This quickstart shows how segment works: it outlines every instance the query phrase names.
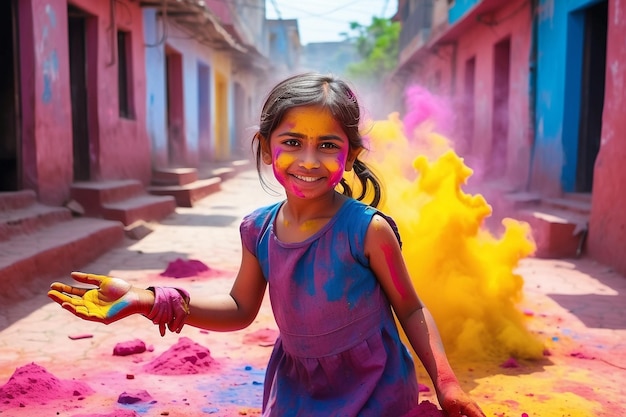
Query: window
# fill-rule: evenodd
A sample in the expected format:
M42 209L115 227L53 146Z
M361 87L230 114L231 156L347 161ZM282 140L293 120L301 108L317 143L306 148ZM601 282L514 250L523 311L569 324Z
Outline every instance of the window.
M117 36L118 89L119 111L120 117L130 119L134 118L134 114L132 88L132 76L131 43L131 32L118 31Z

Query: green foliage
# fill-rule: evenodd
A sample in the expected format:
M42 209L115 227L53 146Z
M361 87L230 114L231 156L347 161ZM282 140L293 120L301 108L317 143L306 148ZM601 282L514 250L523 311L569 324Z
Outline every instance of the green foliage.
M373 17L370 26L365 26L353 21L350 25L352 32L356 32L356 36L345 36L354 42L362 61L350 64L347 69L347 75L353 78L368 81L379 81L397 66L398 52L399 47L400 23L392 21L386 18Z

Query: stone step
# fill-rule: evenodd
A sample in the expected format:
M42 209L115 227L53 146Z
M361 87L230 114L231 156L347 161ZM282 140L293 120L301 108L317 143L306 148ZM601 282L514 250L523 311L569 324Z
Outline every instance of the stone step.
M122 243L124 236L124 228L120 222L91 218L72 218L71 220L56 222L28 233L16 234L6 241L0 242L0 297L14 299L23 299L37 292L42 292L42 288L32 288L42 286L42 279L56 278L60 276L67 276L71 271L80 269L114 247Z
M17 209L0 211L0 241L6 241L10 239L15 235L32 233L39 229L53 224L58 222L70 220L73 216L69 209L62 207L47 206L33 201L30 205Z
M140 195L144 192L143 186L138 180L118 180L120 181L79 182L73 183L71 187L71 197L75 200L82 206L85 211L85 215L98 217L102 215L102 209L103 205L117 202Z
M582 214L588 215L591 210L591 200L586 200L579 197L570 197L566 196L562 198L545 198L541 200L541 204L545 206L556 208L556 209L567 210Z
M137 221L159 221L175 212L176 202L173 197L152 195L147 192L139 181L133 180L123 180L121 181L84 182L73 184L71 193L73 199L81 205L86 216L95 217L101 217L105 219L118 221L127 226Z
M138 221L159 221L175 212L176 207L176 203L174 198L170 196L160 196L145 194L136 196L115 202L104 204L102 207L102 217L109 220L116 220L127 226Z
M181 186L193 183L198 180L198 171L194 168L161 168L163 169L154 170L151 179L151 184L157 186Z
M579 257L583 251L588 228L588 216L579 212L544 206L518 210L518 219L529 223L537 248L535 256L539 258L570 258Z
M8 192L0 192L0 213L7 210L14 210L26 207L33 203L37 201L36 193L32 190L20 190L22 191Z
M220 190L222 179L219 177L213 177L211 178L198 180L188 184L182 185L165 185L161 186L157 185L153 185L148 188L149 193L159 196L170 196L174 197L177 206L182 207L193 207L194 203L211 194Z

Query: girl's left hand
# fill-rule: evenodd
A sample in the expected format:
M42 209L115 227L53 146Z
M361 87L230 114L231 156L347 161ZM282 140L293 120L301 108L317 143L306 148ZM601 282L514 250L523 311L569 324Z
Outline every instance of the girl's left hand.
M439 403L446 414L450 417L485 417L485 415L478 405L472 399L468 394L464 392L458 384L449 384L438 394Z

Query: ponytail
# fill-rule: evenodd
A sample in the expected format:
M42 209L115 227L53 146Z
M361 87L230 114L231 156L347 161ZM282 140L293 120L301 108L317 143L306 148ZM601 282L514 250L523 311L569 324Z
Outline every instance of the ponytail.
M354 160L353 168L354 172L360 184L361 192L358 197L353 197L353 193L351 188L343 177L340 182L340 183L343 188L343 194L361 201L369 194L368 192L371 188L373 195L372 200L369 205L376 208L380 202L382 193L379 179L376 176L368 167L365 163L358 159Z

